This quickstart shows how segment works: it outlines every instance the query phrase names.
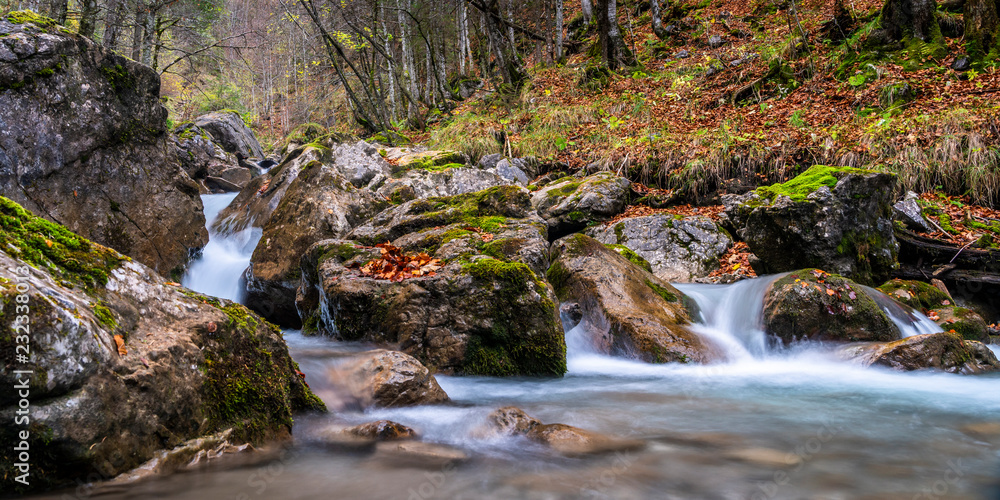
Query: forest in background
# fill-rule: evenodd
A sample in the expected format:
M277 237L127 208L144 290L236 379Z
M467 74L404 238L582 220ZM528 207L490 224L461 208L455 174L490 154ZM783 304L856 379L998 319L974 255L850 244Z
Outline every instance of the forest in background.
M86 0L24 1L0 0L0 10L34 9L160 72L167 105L175 125L214 109L236 109L270 147L277 150L290 139L301 143L332 132L356 135L387 144L414 142L466 152L474 160L488 153L528 156L563 167L613 170L650 186L660 206L782 181L814 163L873 167L899 172L907 188L968 197L971 201L995 207L1000 201L1000 123L997 119L999 76L996 71L1000 25L996 0L785 0L721 1L403 0L263 0Z

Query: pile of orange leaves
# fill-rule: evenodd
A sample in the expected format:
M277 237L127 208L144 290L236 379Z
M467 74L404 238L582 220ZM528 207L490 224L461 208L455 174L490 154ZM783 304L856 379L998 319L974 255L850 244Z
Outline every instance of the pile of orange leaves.
M387 243L375 245L381 252L380 258L369 261L361 267L360 273L366 276L398 282L408 278L430 276L434 276L436 271L442 267L441 262L425 253L410 255L405 254L400 248Z

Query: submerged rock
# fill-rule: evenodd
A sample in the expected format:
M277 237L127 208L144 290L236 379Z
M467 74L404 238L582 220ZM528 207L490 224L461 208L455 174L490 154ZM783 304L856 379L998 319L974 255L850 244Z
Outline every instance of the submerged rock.
M0 46L10 50L11 57L0 64L0 195L7 196L34 213L61 224L94 241L107 245L148 265L163 275L183 269L192 253L209 241L198 186L182 169L171 152L166 124L167 112L159 100L160 78L155 71L107 50L90 39L72 33L37 15L38 22L13 23L10 16L0 17Z
M424 404L435 404L445 402L449 399L429 370L413 357L401 352L382 350L375 350L352 356L329 369L328 378L346 408L366 409L373 407L403 407Z
M702 216L684 217L663 214L624 219L615 223L596 227L587 231L588 235L603 243L621 245L633 251L651 266L651 271L660 279L672 282L689 282L696 278L705 277L719 266L718 261L732 243L731 238L709 218Z
M594 223L608 220L625 210L630 194L630 183L627 179L605 172L580 179L571 177L548 184L532 195L531 203L548 225L550 234L554 239L572 232L581 230Z
M30 366L5 357L0 379L10 387L22 380L29 381L32 407L29 445L46 453L33 455L32 488L59 487L94 471L106 479L143 464L159 450L172 448L192 439L232 427L232 442L258 442L290 435L293 411L324 407L304 384L278 330L241 306L190 292L168 283L149 268L33 216L6 199L0 198L0 216L4 220L0 248L0 327L11 332L18 317L14 308L18 282L27 285L32 354ZM18 404L9 390L0 399L0 416L12 423ZM18 441L19 425L0 426L0 444L9 451ZM5 352L15 352L15 336L2 336L0 347ZM11 470L10 455L0 454L0 465ZM27 377L13 372L21 368L34 371Z
M901 333L888 316L860 285L840 276L815 269L803 269L788 274L773 282L764 296L763 320L765 331L787 343L796 340L844 341L885 341L898 339Z
M876 343L850 347L841 352L844 357L855 360L865 366L881 366L903 371L926 369L940 370L952 373L969 374L987 373L1000 371L1000 362L992 351L980 342L962 339L959 334L948 332L942 332L931 334L915 335L904 339L886 343Z
M163 450L156 453L153 458L136 468L114 478L108 485L131 483L156 476L163 476L180 471L197 469L226 456L253 451L253 447L247 443L239 444L233 444L230 440L233 433L232 428L215 434L190 440L170 450Z
M872 285L883 282L897 263L898 244L893 233L892 195L897 180L893 174L866 170L816 165L786 183L760 188L743 196L729 195L723 197L726 214L761 263L759 274L781 272L810 267L823 268L863 284Z
M345 430L346 433L360 437L382 441L387 441L409 439L415 438L418 434L412 428L389 420L381 420L359 425Z
M685 327L691 322L686 305L694 306L681 292L592 238L578 233L556 241L552 248L553 261L547 275L561 301L578 303L582 314L581 326L585 331L586 340L596 352L625 356L651 362L707 362L720 359L721 353L718 348Z
M498 409L487 417L488 421L485 431L489 434L508 436L522 436L562 454L569 455L584 455L640 449L646 445L641 441L613 437L563 424L544 424L526 414L523 410L512 406Z

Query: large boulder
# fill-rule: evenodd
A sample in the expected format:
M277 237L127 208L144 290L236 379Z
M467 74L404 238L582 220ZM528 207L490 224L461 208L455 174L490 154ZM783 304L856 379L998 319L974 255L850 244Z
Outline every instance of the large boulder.
M917 335L886 343L875 343L848 347L841 352L844 357L855 360L865 366L880 366L902 371L932 369L961 374L980 374L1000 371L1000 363L994 353L988 347L977 341L965 340L958 334L951 332Z
M552 263L547 276L561 301L579 304L583 334L587 343L597 352L625 356L651 362L708 362L720 359L723 355L716 346L686 328L690 321L688 307L695 307L681 292L599 242L583 234L574 234L556 241L552 247Z
M775 273L810 267L817 267L848 277L857 282L873 286L884 281L897 264L896 259L899 246L893 234L892 198L896 183L895 175L878 171L816 165L786 183L763 187L741 196L731 195L723 197L726 214L750 249L760 259L761 267L757 273Z
M88 241L59 226L33 216L9 200L0 197L0 219L5 230L0 233L0 328L0 349L11 354L0 358L0 381L10 388L27 382L31 405L30 424L0 426L0 466L12 471L20 431L27 431L32 463L31 488L59 487L94 472L107 479L141 464L162 449L170 449L190 439L231 428L233 440L257 442L288 436L292 428L292 414L297 410L324 407L300 378L279 330L240 305L202 296L168 283L150 269L110 249ZM9 390L0 397L0 418L13 423L21 399ZM30 347L30 360L14 357L17 345ZM30 345L15 333L30 328ZM28 312L16 308L27 303Z
M269 221L271 216L278 206L287 190L305 166L324 158L326 150L320 146L311 144L295 149L286 156L279 165L272 168L265 174L252 179L229 204L218 215L213 227L214 231L225 234L238 232L250 227L264 227Z
M531 203L549 226L549 230L551 238L557 238L599 222L606 221L625 210L630 196L630 182L626 179L607 172L603 172L583 178L568 177L548 184L533 194Z
M627 218L617 222L591 228L586 234L605 244L622 245L633 251L649 263L654 274L660 279L673 282L689 282L696 278L707 276L718 267L719 258L727 251L732 242L730 236L710 219L703 216L683 217L666 214Z
M365 160L378 165L382 160L373 149L369 155L358 151L368 145L362 142L360 147L341 147L331 154L302 166L296 178L290 183L279 204L263 227L262 237L251 258L250 266L245 275L247 292L243 302L269 320L285 326L300 327L301 323L295 307L295 295L300 279L299 265L302 255L313 243L325 239L342 237L390 204L366 187L357 187L349 181L352 177L362 183L365 176L359 173ZM346 169L351 177L344 176Z
M232 110L222 110L199 116L194 121L195 125L208 132L219 145L228 153L239 154L247 158L253 158L264 159L263 151L253 132L248 128L240 114Z
M547 266L545 225L531 213L527 190L515 187L498 187L478 193L411 201L386 211L348 235L352 240L330 240L316 243L302 259L302 279L296 302L307 333L315 332L348 340L367 340L411 354L434 371L489 375L562 375L565 371L565 346L553 292L539 276ZM381 256L380 250L362 245L390 241L409 255L425 252L442 266L433 274L392 281L361 273L361 266Z
M33 212L143 262L162 274L180 271L194 252L209 240L198 187L182 169L171 152L166 129L167 112L159 100L160 80L157 72L110 51L87 38L73 34L45 19L29 13L0 18L0 192ZM36 21L21 22L33 16Z
M382 350L375 350L352 356L339 362L329 369L327 376L335 396L326 400L338 401L342 409L362 410L374 407L401 407L418 405L443 403L449 399L429 370L411 356L401 352Z
M900 338L899 330L888 316L860 285L838 275L829 274L817 269L802 269L788 274L774 281L765 294L763 316L765 331L786 343L799 340L844 341L888 341Z
M227 152L203 129L191 123L186 123L175 129L172 134L176 158L186 173L199 184L202 193L239 191L258 173L242 165L235 155Z

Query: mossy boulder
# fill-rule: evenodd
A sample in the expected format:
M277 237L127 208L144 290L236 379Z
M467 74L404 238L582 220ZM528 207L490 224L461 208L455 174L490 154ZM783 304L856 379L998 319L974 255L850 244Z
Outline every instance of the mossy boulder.
M845 341L886 341L898 339L901 333L888 316L860 285L841 276L814 269L803 269L788 274L774 281L765 294L763 312L764 329L769 334L787 343L797 340Z
M367 251L344 260L344 242L322 242L317 244L303 260L303 283L299 290L298 305L307 327L306 333L318 333L345 340L363 340L410 354L435 372L499 376L522 375L562 375L565 371L565 345L553 292L526 264L477 255L448 262L432 276L418 277L396 282L359 275L357 267L377 256L377 252Z
M956 306L938 307L929 313L934 317L936 317L935 322L946 331L952 331L958 334L965 340L972 340L982 342L987 344L990 343L990 336L987 322L978 314L970 309Z
M892 198L896 183L895 175L876 171L816 165L788 182L760 188L745 195L728 195L723 197L726 215L741 237L760 260L759 273L776 273L808 267L822 268L870 286L884 282L897 264L898 245L893 232Z
M298 374L279 330L242 306L195 294L165 281L150 268L35 217L5 215L0 233L7 242L0 251L0 326L6 334L0 335L0 380L10 388L24 379L29 383L32 406L30 426L6 425L0 429L0 465L13 471L15 438L18 431L29 430L32 455L31 488L41 489L72 485L75 478L96 474L105 479L134 468L153 457L159 450L172 448L188 440L231 428L233 441L260 443L290 435L294 411L324 408ZM30 324L31 363L20 362L14 355L17 341L15 324ZM0 398L0 417L13 423L18 404L12 392ZM30 312L16 311L20 294L15 283L21 283ZM32 370L30 375L17 374L14 370Z
M841 352L842 356L867 366L880 366L902 371L908 371L930 369L962 374L980 374L1000 371L1000 362L992 351L980 342L962 339L959 334L948 332L918 335L886 343L875 343L848 347Z
M377 155L362 154L332 154L327 161L313 161L304 165L289 186L263 229L261 239L253 253L246 276L247 294L243 302L269 320L285 326L297 328L301 325L295 306L295 292L299 285L301 256L312 244L325 239L342 237L388 206L388 202L378 197L370 188L354 186L342 172L346 167L355 170L363 159L376 163L384 161Z
M48 20L27 11L0 17L0 161L0 195L7 196L31 212L61 224L87 238L144 262L165 275L186 266L189 256L208 242L198 185L182 170L170 147L166 111L160 100L160 78L157 72L106 49L86 37L76 35Z
M625 210L629 200L631 182L606 171L583 178L569 177L550 183L532 194L531 203L548 225L551 238L558 238L572 232L581 230L596 223L608 220Z
M625 219L589 229L586 233L603 243L624 246L648 263L656 276L664 280L674 282L689 282L696 278L706 276L719 267L719 259L727 250L732 243L730 236L710 219L704 216L684 217L667 214L659 214Z
M877 289L897 301L905 304L915 309L924 311L947 306L953 302L949 296L933 285L919 281L903 280L897 278L886 282Z
M383 211L366 223L352 231L348 238L369 244L381 243L394 240L408 234L426 229L452 224L461 224L494 233L508 219L520 219L541 221L534 213L531 207L529 193L526 189L515 186L496 186L481 191L451 196L434 197L411 200Z
M696 362L703 363L722 359L722 354L719 348L686 328L690 321L689 307L693 307L693 303L674 287L590 237L580 234L574 234L556 241L552 247L552 264L546 275L561 301L579 304L582 317L577 327L582 333L582 342L595 352L627 357L655 363L676 362Z
M307 334L317 333L349 340L366 340L410 354L436 372L487 375L562 375L565 371L565 344L553 291L541 278L548 266L546 226L530 209L526 189L503 185L477 193L407 202L387 210L348 235L355 240L328 240L314 244L301 259L302 279L295 302ZM427 252L444 265L433 275L392 282L361 275L358 269L381 253L368 245L389 241L409 254Z

